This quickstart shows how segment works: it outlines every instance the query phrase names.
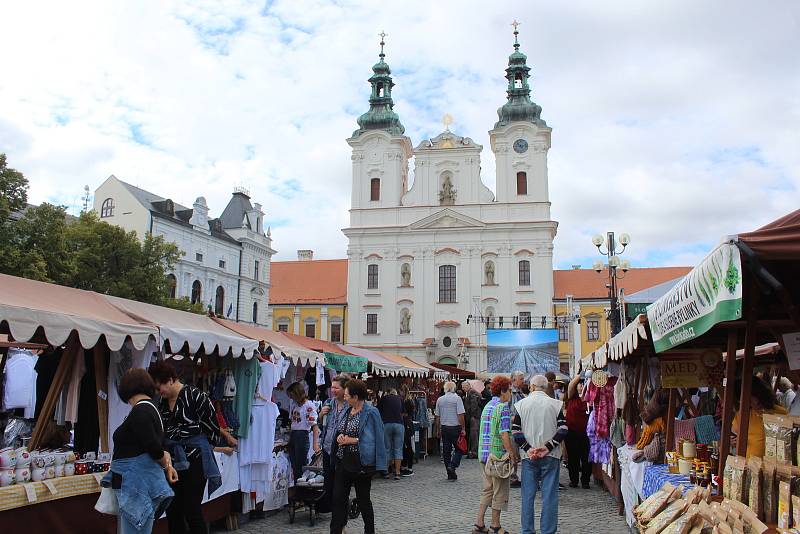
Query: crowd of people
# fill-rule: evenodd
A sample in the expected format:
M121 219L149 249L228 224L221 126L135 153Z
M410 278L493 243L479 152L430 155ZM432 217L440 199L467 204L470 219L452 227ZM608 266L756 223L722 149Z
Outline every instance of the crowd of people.
M581 397L581 377L576 377L565 387L552 376L536 375L528 379L517 371L510 377L499 375L488 381L445 382L434 408L434 435L439 436L441 457L447 480L456 483L462 458L478 459L483 483L474 533L504 533L500 514L508 509L511 486L521 486L522 533L534 533L534 499L542 491L541 533L556 532L562 444L567 448L570 486L588 488L592 468L588 461L587 408ZM152 364L149 370L129 370L122 379L119 395L134 408L114 434L116 444L108 485L118 494L120 533L150 533L155 517L166 512L170 534L208 532L200 507L205 487L220 483L220 474L213 457L214 450L230 451L238 445L235 436L219 425L213 404L205 392L182 382L172 365L164 361ZM331 512L330 533L341 534L347 522L352 488L367 534L375 533L375 518L370 493L374 476L396 481L413 475L414 400L407 387L389 388L376 398L363 381L339 374L330 385L330 396L322 405L309 399L304 384L297 382L287 387L290 432L289 453L295 478L301 476L311 454L320 455L324 479L324 498L317 512ZM484 518L491 509L490 523Z

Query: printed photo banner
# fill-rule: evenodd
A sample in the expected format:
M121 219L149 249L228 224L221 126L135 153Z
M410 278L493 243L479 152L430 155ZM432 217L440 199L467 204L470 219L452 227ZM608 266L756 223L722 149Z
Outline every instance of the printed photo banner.
M700 336L712 328L715 324L726 321L740 319L742 315L742 271L739 250L734 243L723 243L713 251L680 282L655 302L647 307L647 314L656 352L663 352Z

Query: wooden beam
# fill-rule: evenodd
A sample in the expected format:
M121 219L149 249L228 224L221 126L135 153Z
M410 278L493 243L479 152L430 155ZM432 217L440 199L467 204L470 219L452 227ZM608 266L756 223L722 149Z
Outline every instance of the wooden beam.
M93 349L93 357L95 377L97 410L98 416L100 443L100 452L109 452L108 427L108 363L109 350L104 337L101 337ZM101 392L105 393L101 396Z
M76 358L83 350L77 335L74 331L70 336L67 341L52 382L51 383L41 410L37 415L37 418L29 447L32 450L39 448L47 425L52 419L53 413L64 384L74 364Z
M731 429L733 417L733 409L736 363L736 358L727 357L726 360L725 375L722 392L723 396L721 435L718 474L722 474L730 448ZM735 330L728 330L727 354L735 354L738 342L738 332Z
M742 373L742 385L739 414L740 428L737 440L737 455L746 457L748 442L749 419L751 404L751 396L757 332L757 314L760 291L755 285L752 276L744 278L751 286L749 293L750 301L746 313L745 343Z
M666 439L665 448L671 451L674 446L674 424L676 413L675 406L677 397L675 388L669 388L669 396L666 422Z

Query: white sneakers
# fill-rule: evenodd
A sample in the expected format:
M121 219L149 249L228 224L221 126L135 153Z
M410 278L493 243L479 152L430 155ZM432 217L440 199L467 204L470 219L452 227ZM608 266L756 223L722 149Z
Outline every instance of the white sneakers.
M306 470L296 482L297 485L311 485L322 484L324 481L324 477L322 474L318 474L312 471Z

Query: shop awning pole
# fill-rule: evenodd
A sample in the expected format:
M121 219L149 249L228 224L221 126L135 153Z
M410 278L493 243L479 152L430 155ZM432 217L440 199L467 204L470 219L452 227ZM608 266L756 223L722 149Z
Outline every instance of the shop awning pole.
M666 439L665 448L671 448L674 444L674 425L676 413L676 388L670 388L669 391L666 427Z
M99 427L100 443L100 452L109 452L108 427L108 395L111 393L107 391L108 387L108 360L109 350L104 338L100 338L93 349L93 356L95 376L97 410ZM101 390L107 394L102 397L100 395Z
M53 379L49 386L48 391L41 409L37 416L36 422L29 447L30 451L39 448L48 423L52 418L56 404L61 394L62 389L66 379L71 370L78 355L82 354L83 350L76 331L73 331L68 338L65 349L60 359Z
M720 447L719 452L719 464L718 468L719 472L724 468L726 460L730 450L730 440L733 415L733 406L735 382L736 360L735 356L738 343L738 330L732 327L728 332L724 385L722 393L723 395L722 418Z
M746 456L747 451L750 409L755 349L757 332L757 309L760 292L755 286L753 276L746 276L745 280L749 281L749 304L747 308L744 355L742 373L742 385L739 416L740 428L737 440L737 455Z

